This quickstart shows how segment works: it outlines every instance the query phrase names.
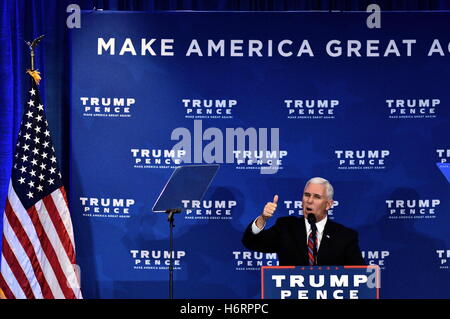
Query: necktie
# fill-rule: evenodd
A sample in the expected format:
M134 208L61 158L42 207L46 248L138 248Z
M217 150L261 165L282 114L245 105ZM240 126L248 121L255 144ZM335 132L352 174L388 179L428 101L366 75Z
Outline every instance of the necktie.
M309 265L312 266L317 265L316 259L317 255L317 229L316 227L312 227L311 232L308 238L308 255Z

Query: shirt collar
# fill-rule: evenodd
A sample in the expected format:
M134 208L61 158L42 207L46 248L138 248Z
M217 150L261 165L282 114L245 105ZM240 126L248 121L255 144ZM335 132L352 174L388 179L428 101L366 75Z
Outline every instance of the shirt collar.
M326 215L325 218L321 220L322 221L316 223L316 225L318 233L322 234L324 230L328 217ZM304 218L305 222L306 229L309 234L311 227L309 223L306 218Z

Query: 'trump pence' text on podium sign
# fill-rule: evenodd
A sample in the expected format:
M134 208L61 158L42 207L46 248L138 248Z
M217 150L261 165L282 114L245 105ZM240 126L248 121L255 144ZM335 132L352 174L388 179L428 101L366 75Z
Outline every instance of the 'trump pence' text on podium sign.
M370 266L332 266L310 267L280 266L266 266L261 268L262 294L262 299L379 299L380 279L380 268L374 264Z

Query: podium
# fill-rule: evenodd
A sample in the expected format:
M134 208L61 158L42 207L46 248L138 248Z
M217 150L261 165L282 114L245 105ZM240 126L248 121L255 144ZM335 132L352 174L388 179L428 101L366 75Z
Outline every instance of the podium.
M380 299L380 270L379 266L373 265L369 266L316 266L312 267L308 266L265 266L261 268L261 299Z

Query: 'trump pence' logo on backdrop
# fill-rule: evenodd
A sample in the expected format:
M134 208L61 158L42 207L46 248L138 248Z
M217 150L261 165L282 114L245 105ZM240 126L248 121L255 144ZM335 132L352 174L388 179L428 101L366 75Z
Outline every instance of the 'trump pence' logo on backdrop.
M432 118L436 118L436 109L440 104L442 100L435 98L433 99L386 99L386 105L388 109L390 119L409 119Z
M390 256L390 251L386 250L381 250L383 251L361 251L362 255L363 258L367 261L369 265L376 265L380 267L380 269L385 269L386 267L385 263L386 259Z
M163 250L130 250L130 253L133 260L133 266L135 270L167 270L170 265L170 259L172 256L174 270L178 270L182 269L181 261L186 255L186 251L176 250L172 252Z
M284 100L284 106L287 110L287 119L334 119L336 107L339 105L340 101L336 99L316 99L309 99L305 100Z
M284 201L283 202L284 206L284 211L287 211L289 216L302 216L304 215L302 205L302 201L300 200L293 201L291 200L286 200ZM339 206L339 201L335 200L334 201L332 206L328 211L328 216L331 220L335 219L334 212L334 208L338 206Z
M436 149L436 154L437 152L439 162L442 163L450 163L450 149Z
M181 159L187 152L183 150L179 150L155 149L144 149L134 148L130 150L133 160L133 168L175 168L181 164Z
M192 220L229 220L233 219L232 213L237 204L237 202L233 200L204 200L200 201L196 200L182 200L183 210L187 213L184 215L185 219Z
M183 106L185 110L185 118L192 119L233 119L233 112L237 104L237 100L217 99L191 99L187 98L181 100Z
M437 255L438 255L440 267L440 269L450 269L449 264L450 254L450 250L436 250Z
M80 199L83 211L82 213L84 217L105 218L130 218L130 209L135 205L135 200L133 199L107 198L91 197L80 197Z
M265 253L245 251L232 251L233 256L236 270L259 271L262 266L279 266L279 262L276 253Z
M80 101L83 112L83 117L97 117L120 118L131 118L132 110L135 106L136 101L135 98L129 97L80 97Z
M375 169L377 170L386 169L386 165L385 161L390 155L390 150L335 150L334 152L336 157L338 160L338 169L347 170L371 170Z
M389 212L389 219L411 219L436 218L436 208L440 205L441 201L438 199L395 199L397 200L391 199L385 201Z

